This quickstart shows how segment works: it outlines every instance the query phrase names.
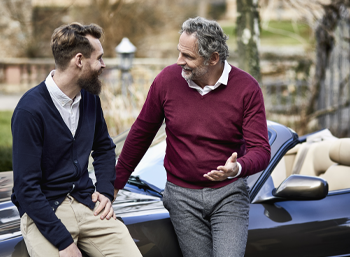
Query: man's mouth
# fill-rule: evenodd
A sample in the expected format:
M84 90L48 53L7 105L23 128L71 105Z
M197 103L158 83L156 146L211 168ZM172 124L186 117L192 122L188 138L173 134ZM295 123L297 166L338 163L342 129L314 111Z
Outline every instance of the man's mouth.
M182 67L183 71L187 72L191 72L193 70L187 67Z

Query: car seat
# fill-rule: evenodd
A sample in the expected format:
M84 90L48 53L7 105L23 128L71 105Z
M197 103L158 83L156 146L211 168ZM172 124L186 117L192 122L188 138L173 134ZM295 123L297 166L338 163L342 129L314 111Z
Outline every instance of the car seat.
M331 143L338 138L334 137L328 129L326 129L312 135L308 137L306 142L301 144L296 154L291 173L311 176L317 176L326 171L328 167L334 163L330 159L328 154Z
M350 188L350 138L342 138L332 143L329 152L330 159L336 163L328 168L325 173L319 176L323 178L328 182L329 186L329 191L345 189Z

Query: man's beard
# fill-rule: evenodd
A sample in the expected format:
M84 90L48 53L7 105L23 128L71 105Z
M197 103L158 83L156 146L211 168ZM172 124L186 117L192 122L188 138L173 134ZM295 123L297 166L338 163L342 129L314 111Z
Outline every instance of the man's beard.
M77 84L81 87L80 88L85 90L90 93L95 95L99 95L101 93L102 83L99 79L99 75L101 71L101 70L94 71L90 69L90 70L84 73L82 77L81 77L77 80Z
M189 80L196 80L201 79L207 74L208 70L209 67L206 65L204 64L194 69L191 69L187 66L182 66L182 72L181 74L184 79ZM189 75L185 73L184 69L186 69L191 72Z

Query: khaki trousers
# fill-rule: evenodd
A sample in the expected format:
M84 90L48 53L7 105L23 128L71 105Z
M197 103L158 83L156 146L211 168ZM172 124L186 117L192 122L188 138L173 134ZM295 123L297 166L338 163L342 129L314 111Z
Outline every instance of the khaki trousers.
M121 221L112 219L108 220L101 220L100 215L94 216L93 211L86 206L78 202L73 198L68 196L56 210L56 215L69 231L75 243L82 250L92 257L108 256L119 257L137 257L142 256L135 243L131 237L127 228ZM59 256L59 252L57 248L50 243L40 232L31 218L25 213L21 219L21 231L29 253L30 257L52 257ZM99 205L97 201L95 208Z

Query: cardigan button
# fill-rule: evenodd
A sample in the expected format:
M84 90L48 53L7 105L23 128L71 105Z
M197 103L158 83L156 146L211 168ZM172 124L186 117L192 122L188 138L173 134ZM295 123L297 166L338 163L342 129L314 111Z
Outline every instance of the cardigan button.
M76 160L74 160L74 163L77 164L79 162Z
M53 203L57 206L60 204L58 203L60 202L56 201Z

